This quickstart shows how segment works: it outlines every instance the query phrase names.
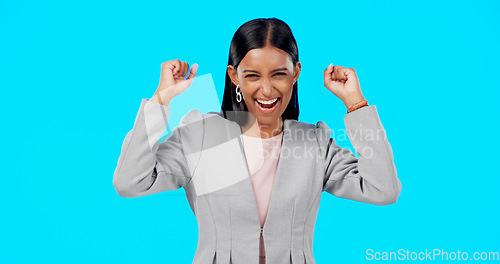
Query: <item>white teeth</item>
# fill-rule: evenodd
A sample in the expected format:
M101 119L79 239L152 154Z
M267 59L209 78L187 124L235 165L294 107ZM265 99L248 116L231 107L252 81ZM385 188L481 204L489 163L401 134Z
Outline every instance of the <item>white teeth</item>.
M279 99L277 98L273 99L275 100L265 101L257 99L256 99L259 103L264 104L271 104L277 101Z

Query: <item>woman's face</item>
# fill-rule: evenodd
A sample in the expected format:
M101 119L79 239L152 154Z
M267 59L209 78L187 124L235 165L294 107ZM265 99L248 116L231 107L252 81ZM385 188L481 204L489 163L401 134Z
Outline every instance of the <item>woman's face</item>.
M287 107L292 95L293 86L299 76L301 67L300 62L297 62L295 68L288 53L280 49L270 46L266 46L258 49L253 49L248 52L238 66L236 72L231 64L228 67L228 73L235 86L239 84L243 99L249 111L255 115L260 125L274 126L281 116Z

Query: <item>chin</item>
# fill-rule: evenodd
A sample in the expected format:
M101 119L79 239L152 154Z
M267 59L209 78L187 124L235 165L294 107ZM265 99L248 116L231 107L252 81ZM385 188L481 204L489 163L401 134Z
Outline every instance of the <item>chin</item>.
M274 113L276 114L269 115L265 115L259 114L256 116L257 120L260 124L264 124L269 125L275 124L281 115L278 113Z

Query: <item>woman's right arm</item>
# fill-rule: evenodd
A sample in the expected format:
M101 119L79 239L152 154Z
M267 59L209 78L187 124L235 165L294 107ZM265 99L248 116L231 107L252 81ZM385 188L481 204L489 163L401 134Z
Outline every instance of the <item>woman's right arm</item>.
M188 64L177 60L162 63L162 74L159 86L152 99L143 99L134 123L133 129L128 132L124 140L113 178L113 184L119 195L125 197L138 197L169 190L174 190L187 185L191 178L191 174L182 144L182 136L186 134L187 124L194 120L192 115L201 115L200 111L192 111L181 120L181 125L174 128L171 136L160 145L158 141L167 125L170 114L168 104L173 97L181 93L187 89L196 75L197 65L193 65L188 79L183 78L187 73Z

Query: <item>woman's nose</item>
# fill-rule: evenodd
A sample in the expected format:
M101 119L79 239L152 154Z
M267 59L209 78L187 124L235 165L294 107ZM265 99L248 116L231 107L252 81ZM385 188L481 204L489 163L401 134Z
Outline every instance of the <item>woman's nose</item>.
M266 79L265 78L262 82L261 87L261 91L264 96L269 97L271 96L272 90L272 84L270 80Z

